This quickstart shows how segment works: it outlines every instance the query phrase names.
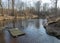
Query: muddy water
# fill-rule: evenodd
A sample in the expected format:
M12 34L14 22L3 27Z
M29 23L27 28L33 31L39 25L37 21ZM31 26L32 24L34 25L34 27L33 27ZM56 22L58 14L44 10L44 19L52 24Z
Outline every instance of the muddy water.
M12 37L7 30L1 31L0 32L0 43L60 43L60 40L52 36L48 36L50 35L46 34L46 30L44 29L43 24L45 24L44 20L40 19L41 20L34 19L30 20L26 20L20 21L22 20L16 21L16 25L15 26L17 27L22 31L26 33L26 35L17 37L18 38L12 38ZM6 24L4 25L8 27L13 27L12 24L13 26L12 22L10 22ZM39 23L38 24L38 22L39 22ZM22 27L23 27L23 28L22 29Z

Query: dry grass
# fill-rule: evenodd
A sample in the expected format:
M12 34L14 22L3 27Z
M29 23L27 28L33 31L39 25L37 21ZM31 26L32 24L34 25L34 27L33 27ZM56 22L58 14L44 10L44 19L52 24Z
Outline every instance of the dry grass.
M32 15L32 17L28 16L18 16L15 18L20 19L25 19L26 17L26 19L38 17L37 15ZM0 16L0 20L2 20L6 19L7 21L7 19L12 20L14 19L14 16Z
M56 22L60 20L60 17L48 17L47 20L48 20L48 24L54 22Z

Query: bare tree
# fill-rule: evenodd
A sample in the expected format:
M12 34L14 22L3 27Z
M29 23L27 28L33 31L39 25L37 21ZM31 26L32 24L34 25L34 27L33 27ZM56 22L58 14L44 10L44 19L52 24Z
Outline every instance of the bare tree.
M0 8L2 8L2 1L0 0Z
M1 0L0 1L0 14L1 12Z
M52 4L53 2L54 7L54 11L57 16L57 6L58 0L51 0Z
M1 6L1 0L0 1L0 8Z
M58 0L55 0L55 10L57 16L57 4Z
M1 12L2 16L4 16L3 11L2 0L0 0L0 4Z
M17 0L16 4L15 2L15 7L20 11L22 11L24 8L25 3L20 0Z
M48 10L49 6L49 4L48 3L44 3L43 6L43 10L44 12Z
M42 14L44 17L45 19L46 17L49 13L49 4L47 3L43 3L43 10Z
M12 14L14 17L14 0L12 0Z
M38 16L38 20L39 19L39 15L41 3L41 1L37 1L35 4L35 8L37 12Z
M9 1L11 0L8 0L8 15L9 13Z

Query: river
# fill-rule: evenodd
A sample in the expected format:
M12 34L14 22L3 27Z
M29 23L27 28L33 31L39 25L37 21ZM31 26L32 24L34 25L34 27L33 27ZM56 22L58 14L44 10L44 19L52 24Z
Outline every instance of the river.
M43 22L46 20L40 19L41 20L35 19L31 19L29 20L17 21L16 23L16 27L20 29L22 31L26 33L26 35L17 37L18 38L12 38L8 31L6 29L4 32L4 38L3 39L5 40L1 40L2 38L0 36L0 40L3 41L5 42L3 43L60 43L60 40L55 37L51 36L46 33L46 31L43 26L46 22ZM10 27L12 27L13 24L11 23L9 23L5 26ZM38 22L39 22L39 23L38 24ZM22 25L22 26L21 27L21 25ZM22 27L24 28L21 28ZM0 32L0 34L1 34L1 33Z

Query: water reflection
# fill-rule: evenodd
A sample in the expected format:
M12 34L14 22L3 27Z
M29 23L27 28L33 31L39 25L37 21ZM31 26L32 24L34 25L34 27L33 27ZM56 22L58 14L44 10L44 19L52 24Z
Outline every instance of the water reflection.
M40 22L39 19L37 19L35 25L38 30L40 26Z
M6 43L10 43L11 39L11 37L8 31L4 31L4 35L5 37L4 38Z
M45 20L41 19L40 20L36 19L31 19L33 20L25 20L27 21L23 20L22 21L20 20L16 22L16 27L17 27L22 31L26 33L26 35L16 38L12 38L8 32L6 31L4 32L5 42L6 43L60 43L60 40L52 36L48 36L50 35L46 34L46 31L43 26L44 25L46 24ZM11 27L12 23L11 22L8 24L5 25ZM39 25L37 29L37 24L39 21ZM22 25L24 28L23 30L21 27Z
M44 20L40 19L40 25L39 29L35 28L35 26L33 26L37 24L30 24L27 28L28 29L24 29L24 30L27 35L23 37L17 39L23 39L20 41L26 40L24 42L20 42L22 43L26 42L27 43L60 43L60 40L59 40L56 38L52 36L47 35L46 32L46 31L43 26L43 21ZM35 20L34 22L36 22Z

